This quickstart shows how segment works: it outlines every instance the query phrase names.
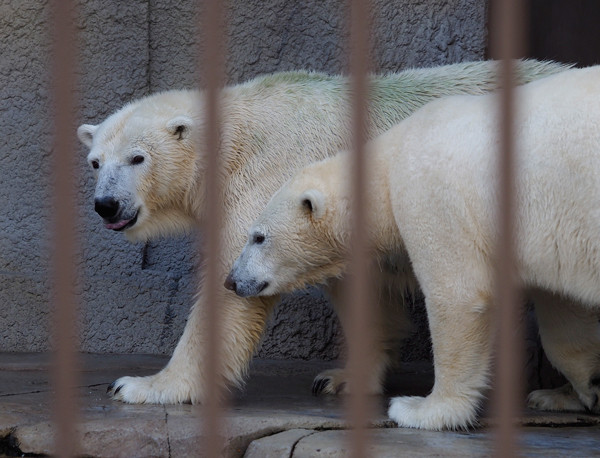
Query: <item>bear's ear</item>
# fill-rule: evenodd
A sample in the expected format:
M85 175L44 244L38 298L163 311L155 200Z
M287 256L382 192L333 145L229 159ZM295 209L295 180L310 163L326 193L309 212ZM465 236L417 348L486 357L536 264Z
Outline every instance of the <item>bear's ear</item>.
M166 126L167 130L179 140L184 139L189 136L193 122L191 118L186 116L177 116L168 121Z
M90 149L93 141L93 136L99 126L97 126L86 124L82 124L77 130L77 134L80 141Z
M311 214L315 219L319 219L325 214L325 210L326 200L325 195L320 191L314 189L310 189L303 192L300 197L300 203L304 210Z

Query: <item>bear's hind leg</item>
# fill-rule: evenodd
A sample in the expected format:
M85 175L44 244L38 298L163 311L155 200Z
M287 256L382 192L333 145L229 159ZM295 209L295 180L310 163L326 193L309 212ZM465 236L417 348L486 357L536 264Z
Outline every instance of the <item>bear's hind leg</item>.
M412 332L412 326L406 310L405 297L407 289L407 281L403 278L399 278L397 272L383 271L374 281L374 288L377 302L371 311L374 315L373 326L371 334L374 340L372 360L367 385L368 394L376 395L383 393L383 382L386 372L402 342ZM351 392L348 368L337 368L321 372L315 377L312 387L313 394L347 394ZM352 338L348 333L348 311L344 305L344 282L339 280L332 280L326 289L341 323L346 339Z
M560 411L583 412L585 408L570 383L567 383L560 387L555 389L543 389L532 391L528 396L528 407L538 410L555 411Z
M491 346L489 298L487 294L481 294L471 298L463 297L459 300L444 296L441 291L426 294L426 302L431 332L434 356L435 376L435 383L431 394L426 397L409 396L392 398L388 414L399 426L434 430L451 429L465 429L475 424L478 407L488 385Z
M557 411L592 411L600 414L600 312L584 306L572 300L547 292L536 292L533 298L543 347L550 362L568 379L570 383L558 389L533 391L528 398L528 406L535 409Z

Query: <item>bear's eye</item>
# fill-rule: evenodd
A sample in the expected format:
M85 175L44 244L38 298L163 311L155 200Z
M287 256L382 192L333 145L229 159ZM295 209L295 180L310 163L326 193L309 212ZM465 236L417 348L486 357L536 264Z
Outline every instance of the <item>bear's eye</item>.
M145 159L144 156L140 155L135 155L131 160L131 164L133 165L137 165L143 163Z
M99 161L97 160L92 160L91 163L92 168L94 169L98 169L99 167Z
M265 241L265 236L262 234L254 234L253 238L252 239L253 244L260 245Z

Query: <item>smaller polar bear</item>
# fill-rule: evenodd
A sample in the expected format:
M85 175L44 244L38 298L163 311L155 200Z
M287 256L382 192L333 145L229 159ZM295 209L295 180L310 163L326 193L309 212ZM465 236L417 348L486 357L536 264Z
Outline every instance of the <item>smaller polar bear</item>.
M498 122L496 96L456 96L432 102L369 144L370 242L377 260L390 255L411 264L425 296L434 352L435 384L429 397L393 397L388 415L401 426L439 430L465 428L475 423L479 404L489 384L493 317L492 303L494 252L496 237ZM568 71L516 88L518 150L516 271L529 298L534 300L542 342L550 361L567 377L569 384L559 389L534 391L529 398L530 407L553 410L587 410L600 414L600 306L600 67ZM242 296L273 295L344 274L349 234L349 154L342 153L303 169L276 194L250 229L249 238L225 284Z

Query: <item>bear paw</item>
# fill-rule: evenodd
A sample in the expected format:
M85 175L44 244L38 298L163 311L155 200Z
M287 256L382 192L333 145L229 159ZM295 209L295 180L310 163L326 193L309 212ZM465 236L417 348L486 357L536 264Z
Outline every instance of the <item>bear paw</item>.
M313 395L326 394L338 395L339 394L347 394L348 392L347 388L348 386L344 369L331 369L319 373L315 378L312 385L312 391Z
M325 370L318 374L315 378L312 385L312 391L313 395L328 394L332 395L347 394L351 393L349 379L346 369L338 369ZM382 393L381 383L377 380L371 380L367 389L367 395L378 395Z
M476 425L476 403L467 397L443 398L432 395L425 397L410 396L406 397L396 397L391 400L388 412L389 417L401 427L407 427L431 430L442 430L447 429L451 430L466 429Z
M190 387L188 383L182 383L172 379L167 380L159 373L154 375L145 377L121 377L108 386L107 392L112 399L133 404L176 404L194 402L198 401L197 397L192 395Z
M598 393L592 392L585 395L583 399L577 394L570 383L568 383L557 389L546 389L533 391L529 394L527 402L528 407L536 410L557 411L585 412L587 411L600 412L600 407L598 404Z

